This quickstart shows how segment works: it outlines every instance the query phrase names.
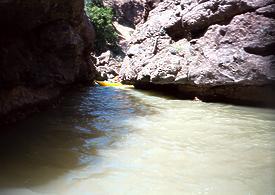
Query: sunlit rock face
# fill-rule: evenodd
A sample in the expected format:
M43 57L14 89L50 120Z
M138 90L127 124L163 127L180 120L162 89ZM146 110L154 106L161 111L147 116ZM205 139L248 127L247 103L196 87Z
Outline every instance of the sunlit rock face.
M28 110L30 106L47 101L59 95L60 91L64 86L77 82L87 82L93 79L92 63L89 56L95 35L93 27L85 16L84 9L84 1L80 0L45 0L41 1L33 0L24 1L6 0L0 2L0 24L1 26L0 37L0 116L2 119L8 114L12 112L17 113L18 109L24 108Z
M141 22L142 22L147 19L147 15L149 11L158 5L158 3L162 0L103 0L103 3L105 6L113 8L115 14L116 20L120 23L134 28L135 26Z
M237 103L258 103L267 105L274 104L275 94L275 25L274 0L251 1L243 0L233 0L175 1L165 0L150 12L147 22L139 26L134 34L119 77L125 82L134 84L138 87L149 88L156 85L166 88L172 85L176 91L189 97L199 96L203 99L225 101L233 101Z

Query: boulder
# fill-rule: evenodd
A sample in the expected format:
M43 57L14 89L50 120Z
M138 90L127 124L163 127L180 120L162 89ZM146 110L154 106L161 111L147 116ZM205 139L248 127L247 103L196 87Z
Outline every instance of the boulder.
M121 24L126 25L133 28L139 23L147 19L147 17L149 13L160 1L160 0L112 0L103 0L104 7L105 6L110 7L114 10L117 22Z
M96 57L96 65L95 63L96 69L96 80L111 80L115 78L119 75L119 72L121 65L122 60L120 55L116 55L112 52L109 50L99 55L101 56Z
M189 98L199 97L204 100L214 100L250 104L275 105L275 36L274 1L259 1L231 0L173 1L166 0L158 5L155 9L151 11L148 20L135 31L126 58L123 63L119 77L126 83L130 83L142 88L158 88L162 90L173 86L177 93Z

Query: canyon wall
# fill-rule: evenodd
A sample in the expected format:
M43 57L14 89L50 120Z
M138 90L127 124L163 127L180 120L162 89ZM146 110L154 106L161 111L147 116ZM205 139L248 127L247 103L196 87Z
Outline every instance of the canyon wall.
M225 101L244 104L275 105L275 6L275 0L181 0L165 0L150 12L147 21L143 24L138 25L132 37L130 45L119 76L125 83L133 84L139 88L167 90L183 97L190 98L198 97L203 100L210 101Z
M62 90L67 86L77 82L88 83L94 78L93 64L90 58L90 54L95 36L94 30L84 12L84 0L30 0L26 1L18 0L5 0L0 2L0 25L1 25L0 38L0 120L5 122L10 115L15 116L24 114L31 111L33 106L45 103L58 96Z

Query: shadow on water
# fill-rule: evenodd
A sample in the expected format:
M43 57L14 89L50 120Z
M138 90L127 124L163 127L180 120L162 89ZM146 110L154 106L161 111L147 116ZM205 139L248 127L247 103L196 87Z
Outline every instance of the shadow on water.
M167 100L180 100L181 98L172 93L167 93L166 91L150 90L139 89L135 89L136 91L140 91L139 92L144 94L150 96L160 97Z
M153 109L125 91L119 89L111 88L92 87L90 88L83 88L77 91L68 92L62 103L55 108L37 114L19 123L9 126L1 127L0 148L0 188L17 187L15 188L37 186L51 181L73 170L89 164L97 165L101 161L100 156L97 151L103 148L112 146L114 142L118 141L122 134L129 133L129 130L123 122L129 118L141 115L153 114Z

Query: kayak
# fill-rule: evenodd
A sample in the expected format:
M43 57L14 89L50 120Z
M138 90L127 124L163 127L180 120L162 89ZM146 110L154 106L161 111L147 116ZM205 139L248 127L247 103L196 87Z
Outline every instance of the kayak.
M132 85L125 85L121 83L117 82L103 81L95 81L98 85L106 87L117 87L121 89L128 90L132 89L135 87Z
M102 81L96 81L96 84L97 82L100 86L115 87L121 86L124 85L118 82L116 82Z

